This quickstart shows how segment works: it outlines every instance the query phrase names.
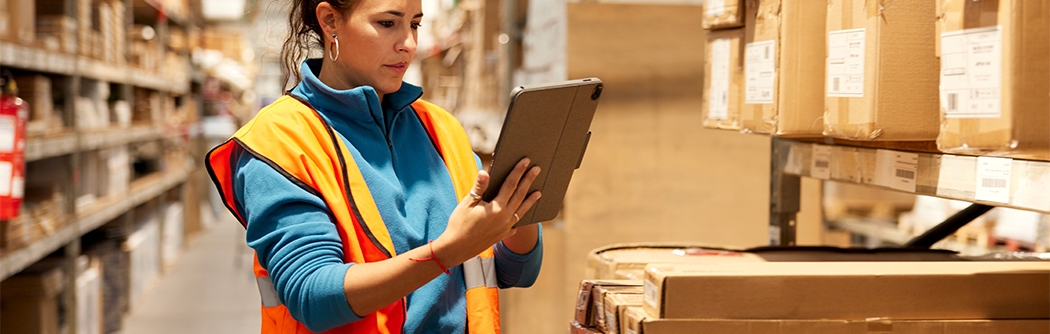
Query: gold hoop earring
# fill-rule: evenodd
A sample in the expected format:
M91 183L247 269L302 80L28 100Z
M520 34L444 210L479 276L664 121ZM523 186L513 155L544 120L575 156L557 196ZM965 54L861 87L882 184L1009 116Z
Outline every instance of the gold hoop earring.
M329 51L329 59L334 62L339 58L339 42L336 34L332 33L332 43L330 44ZM332 47L334 47L335 51L332 50Z

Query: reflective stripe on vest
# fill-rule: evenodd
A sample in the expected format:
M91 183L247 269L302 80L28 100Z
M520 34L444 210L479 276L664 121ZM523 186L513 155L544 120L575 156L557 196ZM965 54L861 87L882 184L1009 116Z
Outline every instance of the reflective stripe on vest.
M295 184L324 200L333 218L343 244L344 262L364 263L385 260L396 255L392 241L363 177L344 143L336 136L334 131L307 103L285 95L262 110L228 141L209 152L207 159L208 171L227 207L243 225L248 224L236 209L232 178L239 154L248 154L268 164ZM476 180L477 168L473 153L461 125L451 114L432 104L419 100L412 105L449 170L458 198L465 197ZM493 251L491 247L463 265L464 279L469 281L466 294L468 333L499 333L499 312ZM266 271L256 260L254 268L262 299L263 333L309 333L305 327L290 316L286 307L282 305ZM333 333L401 333L405 318L405 298L398 301L360 320L329 331Z

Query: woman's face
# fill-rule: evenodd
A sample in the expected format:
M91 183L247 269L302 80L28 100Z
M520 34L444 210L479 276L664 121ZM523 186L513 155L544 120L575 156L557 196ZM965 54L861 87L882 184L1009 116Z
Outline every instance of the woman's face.
M420 0L362 0L353 7L348 16L343 16L344 22L334 31L338 35L339 47L339 58L335 61L339 64L341 80L351 88L366 85L372 86L380 96L396 92L400 89L404 75L415 54L417 43L417 30L423 15Z

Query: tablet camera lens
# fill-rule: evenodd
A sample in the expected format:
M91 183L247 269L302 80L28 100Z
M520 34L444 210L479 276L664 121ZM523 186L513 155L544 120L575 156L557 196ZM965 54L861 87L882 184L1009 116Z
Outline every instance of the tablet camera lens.
M600 84L596 86L593 93L591 97L592 100L597 100L601 95L603 89L603 85L601 84Z

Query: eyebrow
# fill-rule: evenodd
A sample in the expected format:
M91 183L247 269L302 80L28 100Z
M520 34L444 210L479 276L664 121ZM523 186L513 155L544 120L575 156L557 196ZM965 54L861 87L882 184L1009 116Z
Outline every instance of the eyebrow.
M386 11L385 13L394 15L400 17L404 17L405 15L405 13L393 10L389 10L391 11ZM423 17L423 14L422 13L418 13L413 16L413 18L418 18Z

